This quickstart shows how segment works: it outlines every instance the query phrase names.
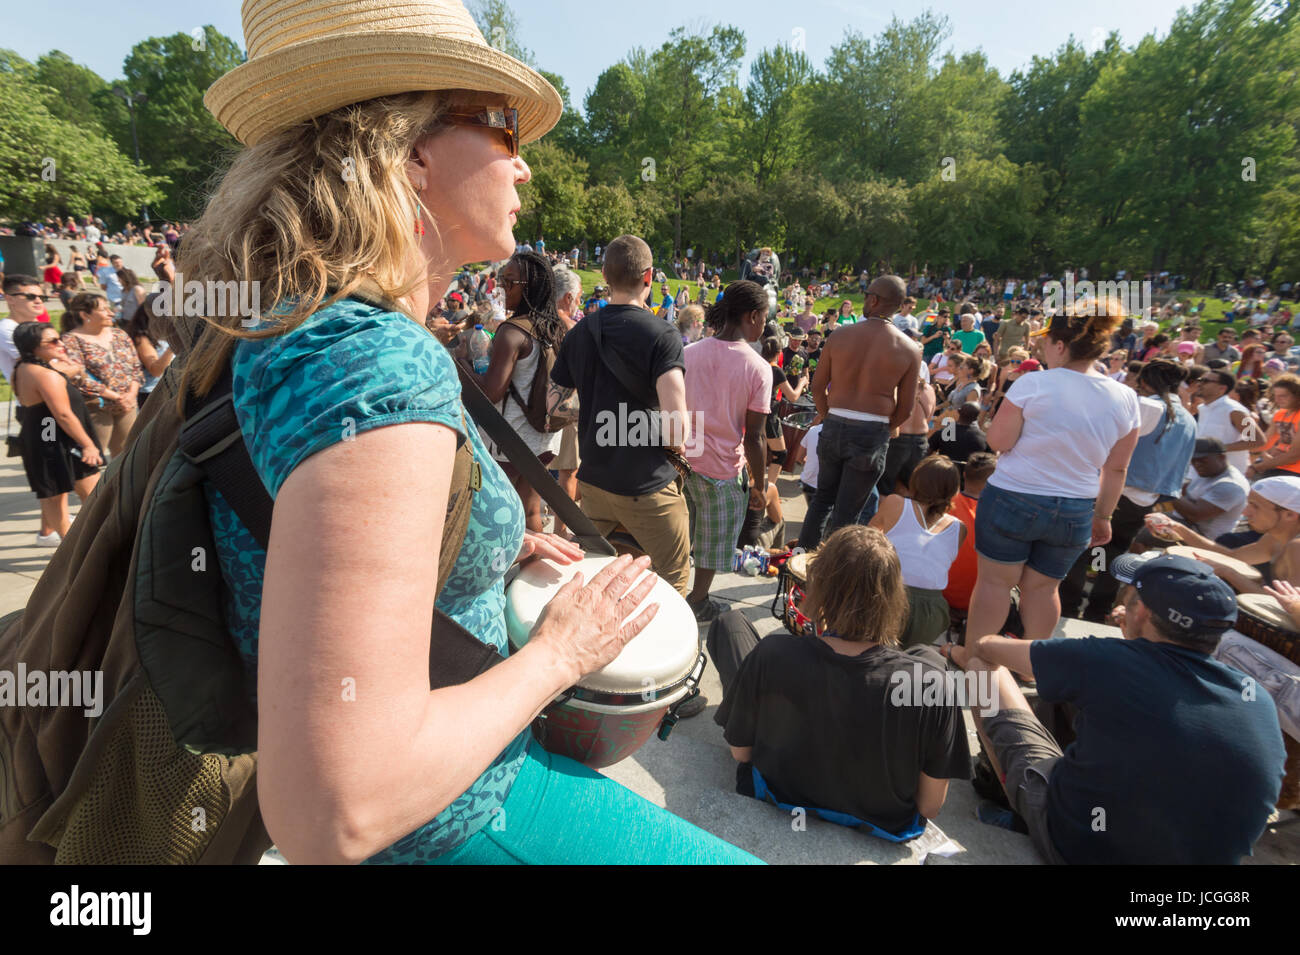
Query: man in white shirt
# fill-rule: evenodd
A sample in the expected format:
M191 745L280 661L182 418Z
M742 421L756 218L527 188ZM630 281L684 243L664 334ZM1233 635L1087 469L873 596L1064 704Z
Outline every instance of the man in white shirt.
M1185 485L1182 496L1172 503L1173 511L1197 532L1212 541L1234 530L1244 510L1250 493L1250 483L1238 469L1229 464L1221 442L1213 438L1197 438L1191 462L1197 476Z
M899 312L892 317L891 321L899 330L910 336L917 335L919 328L916 317L912 314L917 301L911 297L906 297Z
M0 321L0 369L6 381L12 385L12 374L19 357L12 335L19 324L36 321L44 309L44 297L41 281L35 277L19 274L5 275L3 290L9 313L8 317Z
M1196 387L1202 403L1198 411L1197 438L1214 438L1221 442L1227 455L1227 463L1243 474L1250 464L1248 449L1258 442L1259 436L1254 421L1246 407L1228 396L1236 384L1235 377L1228 371L1212 370L1203 375Z

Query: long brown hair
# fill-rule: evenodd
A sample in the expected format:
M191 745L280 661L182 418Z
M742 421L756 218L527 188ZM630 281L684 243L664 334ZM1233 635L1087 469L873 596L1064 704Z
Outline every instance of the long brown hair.
M805 610L827 630L844 640L858 642L874 641L895 648L908 617L908 603L898 555L883 531L861 525L849 525L834 532L819 548L809 567L809 582Z
M189 282L255 282L264 315L276 307L274 326L257 330L241 325L242 319L262 316L202 316L200 338L187 359L179 402L188 390L206 395L225 366L236 340L272 337L289 331L321 308L347 296L369 282L394 304L424 281L423 269L413 273L412 263L419 260L416 233L417 197L405 171L413 149L435 131L444 107L446 92L414 92L379 98L341 108L278 133L240 151L180 247L176 270ZM175 320L182 333L193 330L194 318Z

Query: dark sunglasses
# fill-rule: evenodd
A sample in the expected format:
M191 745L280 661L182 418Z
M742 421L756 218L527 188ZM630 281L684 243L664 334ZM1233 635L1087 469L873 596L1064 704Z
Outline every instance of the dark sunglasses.
M44 295L40 293L12 293L11 297L18 298L22 298L32 303L39 302L44 300Z
M471 112L446 112L441 118L442 123L452 126L477 127L499 129L504 133L505 141L512 158L519 156L518 112L515 108L503 108L497 107Z
M57 345L61 343L61 336L57 336L52 339L48 339L40 341L40 346L44 347L46 346Z

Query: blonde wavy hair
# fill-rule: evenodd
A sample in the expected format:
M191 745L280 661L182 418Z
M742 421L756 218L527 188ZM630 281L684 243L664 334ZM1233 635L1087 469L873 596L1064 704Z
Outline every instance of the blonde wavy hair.
M394 303L414 290L426 276L411 265L418 260L417 196L405 172L412 149L436 130L451 91L425 92L388 96L346 106L273 135L238 154L182 244L176 267L185 282L257 282L263 319L275 308L273 327L260 329L243 328L240 315L208 316L178 319L184 338L199 337L186 359L181 394L206 394L218 380L238 339L260 339L286 333L318 310L368 285Z

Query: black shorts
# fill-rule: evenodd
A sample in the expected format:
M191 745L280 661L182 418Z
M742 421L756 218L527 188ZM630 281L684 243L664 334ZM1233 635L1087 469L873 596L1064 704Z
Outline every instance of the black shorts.
M1046 861L1052 864L1067 864L1053 845L1048 828L1047 813L1048 782L1053 768L1064 753L1053 737L1030 711L1021 709L1004 709L982 720L982 728L993 750L993 758L1003 774L1004 787L1013 808L1026 822L1033 844Z

